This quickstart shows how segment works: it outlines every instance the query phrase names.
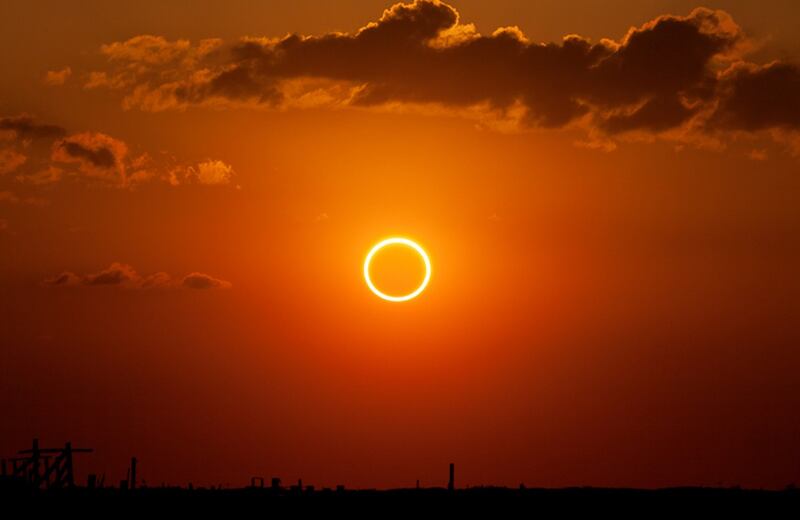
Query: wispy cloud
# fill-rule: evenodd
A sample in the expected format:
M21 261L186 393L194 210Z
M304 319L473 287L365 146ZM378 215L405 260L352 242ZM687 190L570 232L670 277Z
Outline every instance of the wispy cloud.
M189 184L200 184L218 186L232 185L236 175L232 166L218 159L207 159L195 164L180 162L167 154L152 155L146 152L133 153L130 145L122 140L101 132L91 131L68 133L66 129L55 125L37 123L31 116L0 117L0 176L12 177L18 183L34 185L52 184L68 180L100 184L120 188L133 188L147 182L164 182L174 186Z
M44 84L51 86L60 86L65 84L71 75L73 70L68 66L62 69L47 71L45 75L43 80Z

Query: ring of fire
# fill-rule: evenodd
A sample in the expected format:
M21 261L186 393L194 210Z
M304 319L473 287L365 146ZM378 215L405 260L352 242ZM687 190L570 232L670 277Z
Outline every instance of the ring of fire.
M428 256L421 246L411 240L400 237L392 237L384 240L375 245L369 252L366 257L363 268L365 281L370 290L379 297L385 300L395 302L401 302L411 300L420 294L426 288L431 276L431 264ZM425 265L425 275L423 280L419 286L413 291L407 294L400 296L396 296L388 295L380 291L372 282L369 271L371 261L375 254L383 248L387 246L396 244L403 245L416 251L422 259Z

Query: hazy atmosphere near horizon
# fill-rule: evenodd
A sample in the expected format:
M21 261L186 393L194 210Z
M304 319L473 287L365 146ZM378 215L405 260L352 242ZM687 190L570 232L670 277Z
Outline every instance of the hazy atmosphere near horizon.
M793 1L479 0L195 1L75 2L3 0L0 11L0 457L12 457L36 438L45 446L72 444L95 449L76 462L76 479L102 473L111 484L123 480L132 454L145 484L245 486L255 474L324 486L383 488L446 485L448 463L458 466L457 486L740 486L781 489L800 478L800 5Z

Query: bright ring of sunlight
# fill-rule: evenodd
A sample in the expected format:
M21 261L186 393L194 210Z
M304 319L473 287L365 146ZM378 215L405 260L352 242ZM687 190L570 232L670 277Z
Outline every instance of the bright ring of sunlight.
M427 254L418 244L408 239L400 237L392 237L384 240L375 245L369 252L366 257L363 268L365 281L372 292L379 297L385 300L395 302L399 302L411 300L420 294L425 288L430 280L431 272L431 264ZM425 266L425 275L423 280L419 286L412 292L401 296L393 296L385 294L375 287L370 277L369 271L371 260L376 253L386 246L397 244L404 245L413 249L418 253L424 262Z

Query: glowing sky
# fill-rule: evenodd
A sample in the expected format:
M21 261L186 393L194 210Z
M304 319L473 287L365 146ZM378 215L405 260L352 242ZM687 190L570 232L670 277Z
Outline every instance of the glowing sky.
M290 2L49 2L5 1L0 12L0 260L0 454L9 456L38 436L44 445L71 441L97 450L77 463L82 476L93 470L116 482L133 454L147 483L246 483L253 474L317 484L376 487L445 484L447 463L456 462L458 485L734 485L781 487L799 478L800 260L800 75L796 4L788 1L696 3L680 1L516 1L392 4L373 1L314 2ZM435 270L430 285L420 297L400 305L376 298L363 282L363 259L374 243L391 236L414 237L429 254ZM400 292L420 282L420 260L412 255L384 271L382 283Z

